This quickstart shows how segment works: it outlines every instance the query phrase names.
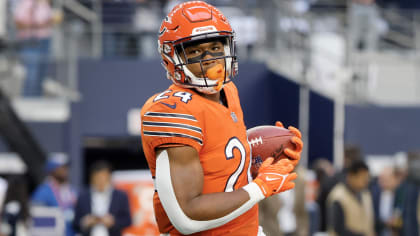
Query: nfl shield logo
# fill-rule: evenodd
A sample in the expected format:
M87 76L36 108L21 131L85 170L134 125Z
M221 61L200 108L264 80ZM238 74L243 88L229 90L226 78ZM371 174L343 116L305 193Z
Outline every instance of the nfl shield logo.
M233 112L231 112L231 116L233 121L236 123L238 120L236 114Z

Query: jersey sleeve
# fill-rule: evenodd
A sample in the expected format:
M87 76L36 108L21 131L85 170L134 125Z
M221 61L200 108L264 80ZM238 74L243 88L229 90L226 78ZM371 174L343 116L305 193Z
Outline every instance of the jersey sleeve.
M168 106L168 103L162 103L158 102L145 111L142 112L142 138L144 142L150 150L154 150L157 147L167 147L183 145L188 145L194 147L198 153L201 149L203 144L203 132L198 118L198 114L194 114L194 110L188 107L188 104L184 104L181 102L169 104L176 104L175 108Z

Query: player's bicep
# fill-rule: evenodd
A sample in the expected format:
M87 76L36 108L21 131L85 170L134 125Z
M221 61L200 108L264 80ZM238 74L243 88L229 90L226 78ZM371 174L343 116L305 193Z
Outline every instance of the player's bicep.
M167 152L169 163L169 173L163 172L156 172L156 179L160 178L160 181L172 181L172 189L158 189L158 194L169 191L173 191L180 206L185 214L189 216L188 202L201 194L203 186L203 172L197 150L190 146L180 146L176 147L172 147L158 150L156 155L159 159L159 155L163 150ZM170 178L166 176L166 180L164 180L160 177L165 177L165 176L158 176L159 174L164 175L168 174Z

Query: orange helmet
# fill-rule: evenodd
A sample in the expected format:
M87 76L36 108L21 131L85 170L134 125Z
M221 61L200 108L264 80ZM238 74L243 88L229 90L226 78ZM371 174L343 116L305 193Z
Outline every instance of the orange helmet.
M226 18L218 9L211 5L201 1L190 1L175 6L162 23L159 32L158 49L163 61L162 64L166 70L168 79L170 79L176 84L183 87L194 88L201 92L209 94L220 91L225 83L229 82L237 73L237 63L234 44L234 33ZM194 42L210 41L213 40L222 40L224 47L223 55L204 60L202 55L200 60L189 61L188 59L184 62L181 55L185 53L185 44L195 43ZM202 70L202 78L195 75L187 68L187 64L200 63L201 68L203 68L201 63L207 60L214 60L217 59L224 59L224 69L217 72L223 71L217 80Z

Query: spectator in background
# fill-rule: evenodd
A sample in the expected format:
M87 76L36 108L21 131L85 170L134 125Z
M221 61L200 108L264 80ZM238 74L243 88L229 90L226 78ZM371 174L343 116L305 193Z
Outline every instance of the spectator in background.
M73 208L77 197L74 189L68 184L68 166L69 162L67 156L61 153L53 153L48 157L46 168L47 176L45 181L34 192L31 199L33 205L37 205L51 207L58 207L62 212L66 222L66 236L71 236L75 234L72 227L72 223L74 216Z
M266 235L267 236L283 236L283 234L280 228L277 216L278 213L283 206L284 203L283 203L279 197L275 196L273 197L267 198L263 200L258 204L259 206L259 220L260 224L263 228Z
M411 151L406 154L407 162L407 166L401 165L398 170L398 175L401 181L402 181L400 187L404 193L402 201L403 208L402 211L402 231L401 235L404 236L419 235L419 231L418 212L418 204L420 196L419 192L420 180L420 151Z
M369 51L376 50L379 36L378 23L379 15L375 1L376 0L349 0L348 11L349 37L350 53L356 50L365 50Z
M259 203L259 221L267 236L305 236L309 235L309 216L305 206L305 170L301 167L297 167L296 172L298 176L295 181L295 188L284 192L273 197L265 199Z
M29 200L28 186L23 176L12 176L8 178L8 186L5 197L4 202L4 206L3 210L0 215L0 235L15 236L28 235L28 231L29 221L30 216L28 204Z
M130 225L131 225L131 218L128 197L125 192L113 188L111 182L111 167L106 161L98 161L92 165L90 172L90 189L82 193L78 198L75 210L75 219L73 224L75 229L83 235L90 236L118 236L122 235L122 230Z
M322 158L318 158L314 163L313 168L315 172L317 180L321 186L324 181L325 181L329 178L333 177L335 173L335 169L331 161L325 158L321 157Z
M326 163L320 165L326 165L322 168L325 168L325 175L319 176L322 180L319 187L319 193L317 197L317 202L319 207L320 213L320 231L326 231L327 211L327 198L329 194L333 188L336 184L345 181L345 173L348 167L354 162L362 159L361 151L359 147L352 145L346 145L344 152L344 158L343 169L339 171L334 171L332 166L327 165Z
M325 231L326 229L326 199L328 195L331 190L339 180L335 175L336 171L331 161L323 157L319 157L314 163L313 166L313 170L315 174L316 187L315 196L315 206L311 209L310 213L311 221L311 230L316 230L312 232Z
M285 192L285 195L279 194L280 199L285 203L283 208L279 211L278 216L278 220L281 228L285 236L307 236L309 231L309 217L308 213L306 209L305 200L305 169L299 166L295 169L298 176L295 181L295 188L289 191Z
M26 79L24 83L23 95L33 97L42 95L42 83L46 74L46 64L49 54L50 44L52 31L52 27L62 21L62 14L52 9L51 4L49 0L19 0L14 9L14 18L17 30L17 34L20 44L20 57L26 69Z
M329 235L337 235L341 236L350 235L371 236L375 236L374 225L374 220L373 205L371 195L367 189L370 179L368 166L361 160L353 162L348 168L346 172L345 182L337 184L332 190L328 197L327 203L328 214L327 223Z
M394 168L389 167L385 167L380 173L376 182L373 183L371 187L371 192L373 201L375 217L375 229L378 236L384 236L401 235L402 223L402 205L401 199L404 193L403 193L401 188L398 188L399 184L399 181Z

